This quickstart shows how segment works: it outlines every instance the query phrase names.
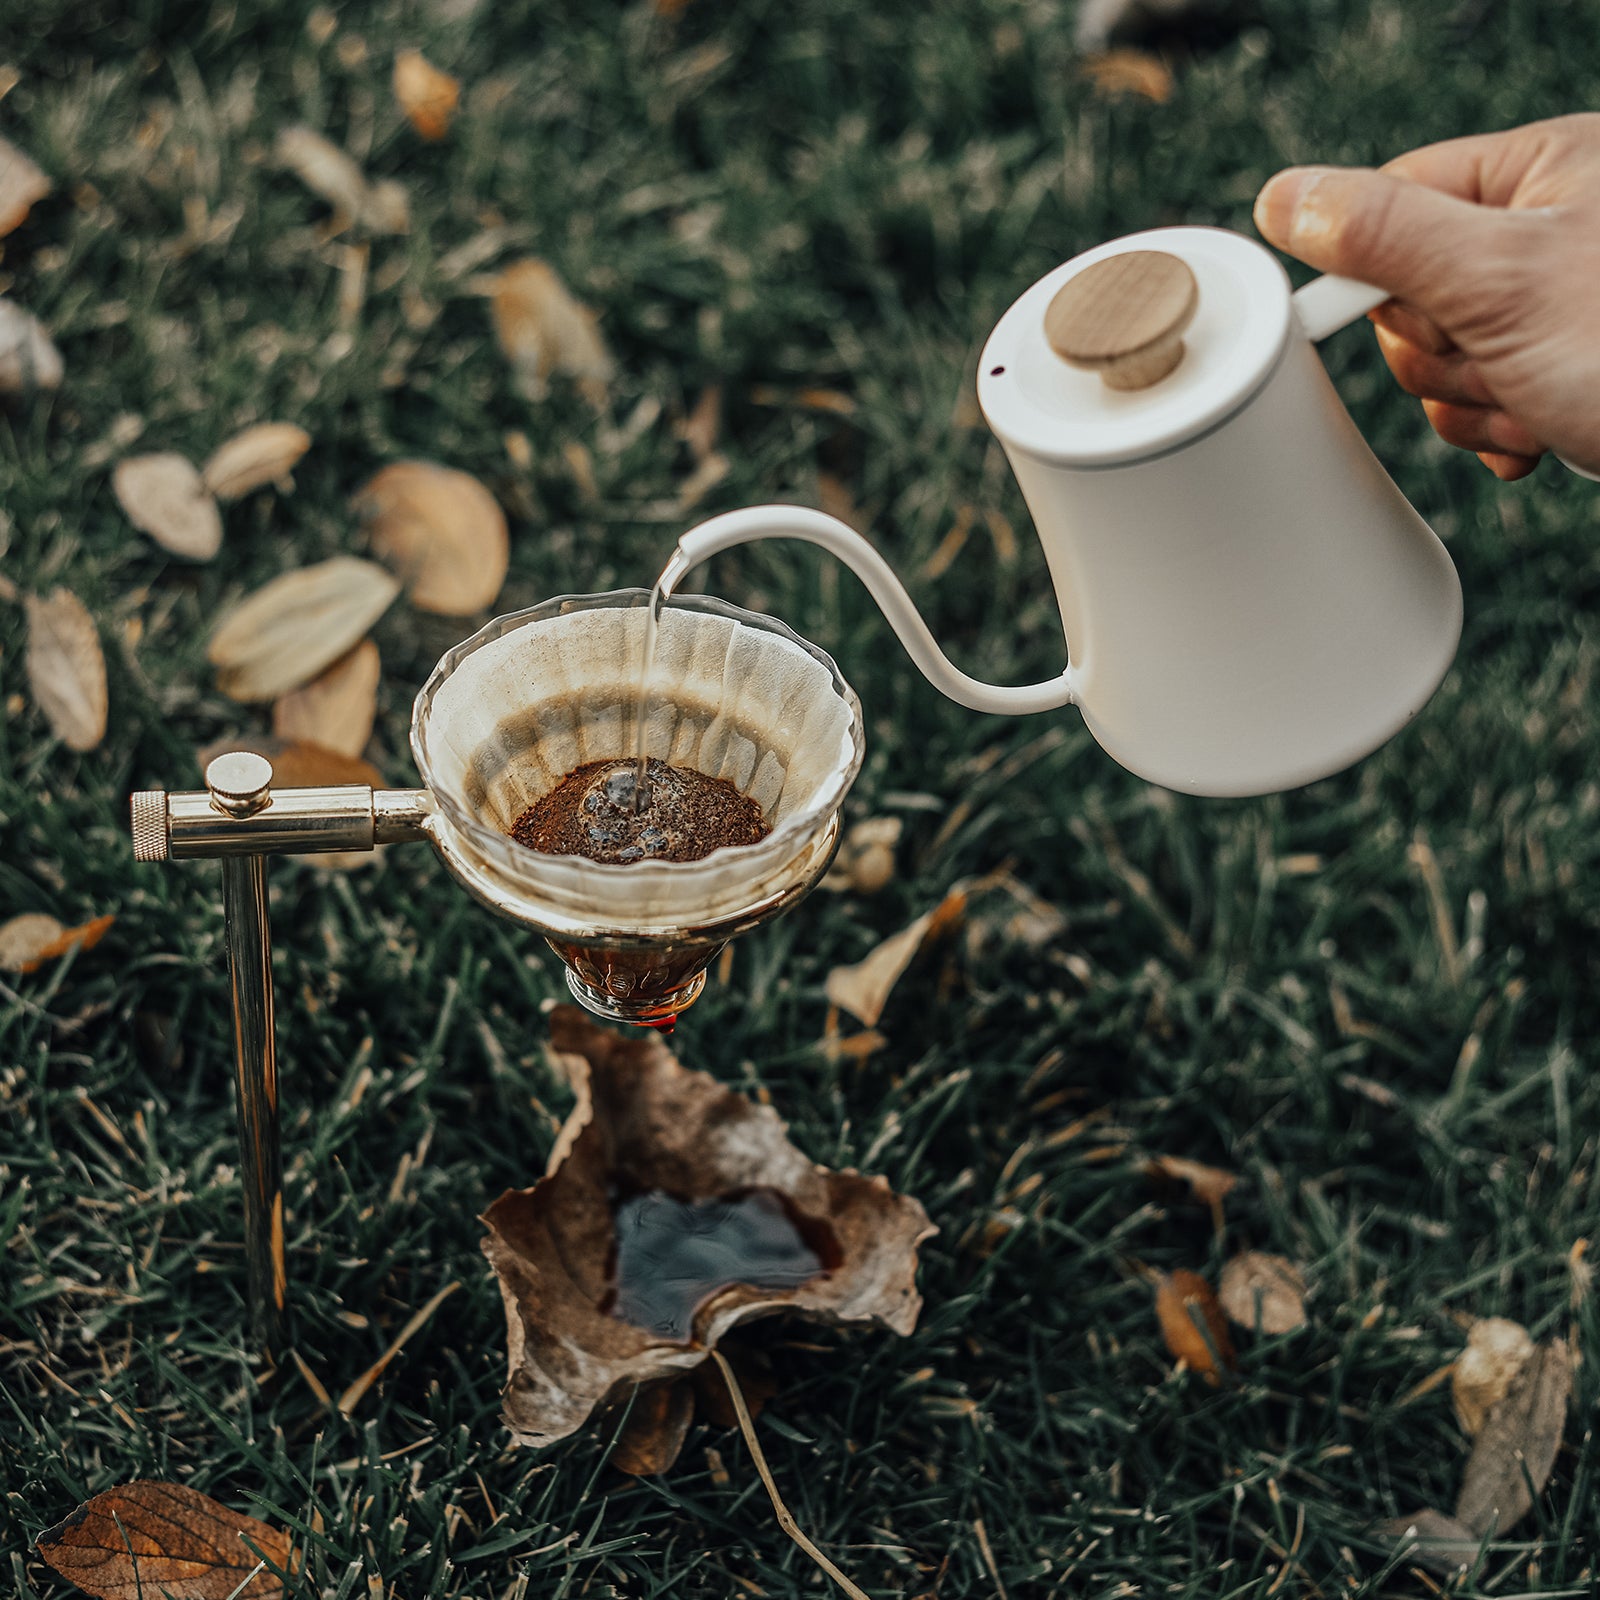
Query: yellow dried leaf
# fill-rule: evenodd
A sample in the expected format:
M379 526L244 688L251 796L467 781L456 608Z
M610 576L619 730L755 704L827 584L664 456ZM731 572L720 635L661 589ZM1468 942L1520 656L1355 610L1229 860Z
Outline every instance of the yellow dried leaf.
M964 886L952 889L938 906L905 928L880 944L859 963L834 968L826 978L826 994L830 1003L853 1016L870 1029L878 1023L893 988L918 954L934 941L959 923L964 915L967 895Z
M1183 1184L1190 1188L1198 1201L1217 1209L1240 1182L1237 1174L1183 1157L1156 1154L1144 1163L1145 1175L1158 1183L1162 1181Z
M87 751L96 747L105 736L108 706L106 667L94 620L74 593L59 586L45 599L27 595L24 600L28 626L26 669L33 698L58 738L75 751Z
M1123 48L1105 51L1086 57L1080 70L1100 94L1110 97L1129 96L1141 97L1158 104L1167 102L1173 93L1174 81L1172 71L1160 58L1139 50Z
M168 551L196 561L209 561L219 552L222 536L222 523L218 506L202 481L201 475L187 458L176 452L161 452L123 459L114 470L112 480L115 496L130 522Z
M369 638L329 667L313 681L273 702L273 734L280 739L313 743L354 759L360 756L371 738L381 669L379 650Z
M39 321L13 301L0 298L0 393L21 395L37 390L53 390L60 386L64 370L61 356Z
M0 238L6 235L22 224L35 203L50 193L52 186L50 179L26 153L7 140L0 138Z
M536 258L528 258L512 264L496 277L492 291L492 311L496 338L525 392L534 399L542 395L548 376L558 374L578 380L586 395L598 402L615 373L615 363L599 329L595 313L574 298L550 265Z
M1219 1301L1226 1314L1239 1326L1269 1334L1287 1333L1306 1325L1305 1306L1306 1282L1299 1268L1285 1256L1249 1251L1227 1261L1220 1278Z
M432 142L442 139L448 131L460 99L460 84L458 80L436 68L416 49L405 49L396 54L393 71L393 91L403 113L419 135Z
M218 670L218 687L232 698L245 702L270 701L307 682L352 648L363 638L400 591L399 582L376 563L342 556L282 575L247 597L221 620L208 642L207 657Z
M1199 1275L1184 1269L1170 1274L1157 1274L1155 1306L1163 1337L1171 1354L1214 1387L1221 1382L1220 1367L1233 1367L1235 1356L1222 1310L1210 1285Z
M294 172L309 189L331 205L339 221L359 223L372 233L404 233L409 225L409 210L404 191L393 179L370 185L358 163L345 151L314 130L303 125L293 125L280 131L274 144L278 163Z
M103 937L115 921L114 914L104 914L74 928L64 928L56 918L44 914L30 913L11 919L0 927L0 969L30 973L75 948L85 950L92 949Z
M251 425L220 445L205 463L201 475L205 485L219 501L236 500L271 482L283 494L293 489L292 470L311 445L311 436L302 428L291 423L273 422Z
M490 491L469 474L425 461L406 461L382 469L353 496L352 507L365 522L374 552L401 576L417 608L448 616L473 615L492 604L502 587L510 560L506 518Z
M1495 1317L1475 1320L1470 1327L1466 1346L1451 1371L1452 1396L1458 1421L1468 1436L1477 1436L1491 1410L1504 1398L1536 1348L1529 1332L1520 1324L1510 1319Z

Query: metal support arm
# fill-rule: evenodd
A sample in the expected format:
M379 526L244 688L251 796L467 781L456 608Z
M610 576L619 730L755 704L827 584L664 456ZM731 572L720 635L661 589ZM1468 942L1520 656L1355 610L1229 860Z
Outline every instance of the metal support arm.
M271 763L254 753L236 752L217 757L206 769L206 791L134 793L130 804L136 861L222 857L223 895L234 1035L249 1302L253 1337L274 1355L283 1346L287 1284L270 939L265 880L265 855L373 849L377 844L421 840L434 803L426 790L375 790L363 785L271 791Z

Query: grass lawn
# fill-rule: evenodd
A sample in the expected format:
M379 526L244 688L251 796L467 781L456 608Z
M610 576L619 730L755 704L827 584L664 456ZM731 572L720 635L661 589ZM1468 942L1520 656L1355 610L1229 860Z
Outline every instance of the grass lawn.
M513 519L505 610L557 593L648 582L684 521L672 502L692 463L674 426L709 382L725 386L727 476L696 511L848 493L964 668L1015 683L1060 670L1061 632L1019 493L969 400L978 348L999 312L1049 266L1111 235L1180 219L1245 229L1259 183L1293 159L1377 160L1424 141L1593 105L1600 13L1586 0L1267 0L1178 68L1170 101L1103 98L1079 74L1069 0L692 0L675 19L608 0L352 0L330 35L301 0L31 0L0 49L20 74L0 121L58 185L3 247L4 290L48 324L67 364L59 394L0 416L0 573L25 592L69 585L95 614L110 663L110 735L86 757L56 742L27 697L20 607L0 602L0 915L117 916L101 945L0 986L0 1587L24 1600L68 1593L30 1544L90 1493L143 1476L184 1482L293 1530L309 1546L307 1597L801 1596L825 1582L778 1529L738 1435L698 1426L672 1474L631 1480L606 1464L614 1422L540 1455L505 1448L502 1308L478 1250L484 1205L539 1174L567 1097L543 1059L540 1003L563 991L539 941L481 911L415 846L350 875L272 864L295 1352L336 1396L438 1288L460 1284L349 1420L329 1414L295 1365L264 1374L247 1345L219 875L213 863L133 865L125 820L130 789L195 784L195 749L266 720L214 691L203 643L225 605L284 569L364 547L345 498L379 464L420 454L479 475ZM958 711L919 679L854 580L798 546L750 547L701 575L720 594L779 615L834 654L865 702L869 750L851 814L903 816L898 877L877 896L823 895L744 942L677 1033L681 1058L772 1100L815 1160L876 1170L923 1200L942 1231L924 1250L925 1314L912 1338L767 1325L783 1392L757 1426L798 1521L874 1596L1351 1596L1426 1592L1368 1530L1375 1519L1453 1503L1468 1448L1443 1389L1409 1393L1459 1351L1468 1318L1503 1314L1586 1352L1549 1490L1464 1585L1480 1593L1589 1594L1597 1554L1596 1305L1573 1247L1600 1227L1600 720L1600 500L1552 464L1513 488L1442 446L1355 329L1325 347L1345 401L1402 486L1448 541L1467 594L1459 661L1427 712L1383 751L1340 778L1260 802L1175 799L1113 767L1074 719L996 720ZM823 977L926 909L957 879L1005 864L1067 916L1066 933L1039 949L993 934L902 983L868 1062L827 1058ZM204 456L232 430L274 418L313 434L294 492L230 506L222 557L191 566L132 531L110 492L109 465L132 448ZM1242 1342L1236 1385L1172 1371L1137 1264L1208 1272L1245 1247L1291 1255L1314 1282L1308 1329ZM599 311L622 372L600 414L568 385L524 399L495 347L473 272L535 253ZM411 232L373 241L360 304L349 301L350 241L270 151L288 123L317 126L409 192ZM376 628L385 672L372 760L405 784L410 700L438 655L468 628L399 605ZM423 145L392 108L389 68L407 43L464 80L464 108L446 141ZM1241 1173L1220 1239L1206 1210L1154 1192L1139 1165L1145 1152L1181 1154ZM1015 553L976 529L937 582L921 574L965 506L1009 520ZM850 417L797 403L807 388L848 394ZM466 268L451 253L492 229L497 254Z

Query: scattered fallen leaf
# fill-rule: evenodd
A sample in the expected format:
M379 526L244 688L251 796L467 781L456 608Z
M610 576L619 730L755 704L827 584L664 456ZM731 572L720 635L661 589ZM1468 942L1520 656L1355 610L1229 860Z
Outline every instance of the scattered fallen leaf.
M359 757L371 738L376 706L376 693L382 672L378 646L369 638L330 666L315 679L273 703L273 734L280 740L309 742L349 758Z
M1108 97L1140 96L1157 104L1167 102L1173 93L1174 81L1172 71L1159 57L1134 49L1120 47L1088 56L1081 63L1081 71L1099 93Z
M1401 1546L1400 1554L1442 1574L1450 1575L1470 1567L1476 1561L1482 1542L1480 1536L1453 1518L1435 1510L1425 1509L1409 1516L1387 1520L1378 1524L1376 1531L1381 1538L1394 1541Z
M1270 1334L1285 1334L1306 1325L1304 1302L1307 1284L1299 1268L1285 1256L1249 1251L1229 1260L1222 1269L1219 1288L1219 1302L1229 1317L1240 1326Z
M307 187L332 206L338 224L359 223L370 233L405 233L409 225L409 209L404 190L393 179L370 184L356 161L345 151L308 126L293 125L280 131L274 144L278 162L296 174Z
M115 921L114 914L106 913L74 928L60 928L56 936L42 943L15 970L30 973L38 970L48 962L58 958L75 948L87 951L97 945Z
M38 320L13 301L0 297L0 393L20 395L37 390L53 390L61 385L64 369L61 356Z
M1222 1310L1213 1290L1203 1277L1190 1271L1182 1270L1169 1274L1156 1274L1155 1307L1163 1336L1171 1354L1214 1387L1222 1381L1218 1363L1232 1369L1236 1359Z
M1535 1348L1503 1399L1489 1411L1469 1459L1454 1514L1457 1520L1477 1534L1498 1537L1509 1531L1527 1512L1548 1481L1565 1427L1572 1383L1572 1363L1566 1342L1557 1338Z
M492 314L497 341L529 398L540 398L549 375L558 374L576 379L586 396L598 404L615 372L615 364L592 311L574 298L550 266L538 258L526 258L503 270L492 283Z
M98 1494L36 1540L38 1553L53 1569L99 1600L134 1600L141 1595L190 1600L281 1600L283 1581L270 1567L292 1573L293 1552L287 1534L253 1518L233 1511L191 1488L163 1482L138 1481Z
M273 764L272 788L283 789L361 784L376 788L384 787L383 775L369 762L307 740L290 740L266 736L243 735L225 737L197 751L197 762L202 773L216 756L233 751L248 751L262 756Z
M311 444L311 436L297 424L269 422L249 426L219 446L205 463L201 475L207 488L221 501L236 500L267 484L274 484L281 494L293 489L292 470Z
M218 686L226 695L243 702L269 701L309 681L359 642L399 593L400 583L377 563L341 556L281 575L247 597L221 620L208 642L207 658L218 670Z
M1240 1180L1234 1173L1183 1157L1167 1155L1154 1155L1143 1163L1144 1175L1158 1185L1162 1184L1187 1186L1196 1200L1218 1212L1225 1198L1237 1187Z
M833 968L826 977L827 1000L872 1029L879 1020L895 985L919 953L961 922L968 897L964 886L957 886L931 911L923 914L907 927L880 944L859 963Z
M915 1285L917 1246L934 1232L919 1202L894 1193L883 1179L816 1166L790 1142L776 1113L681 1065L658 1036L604 1030L575 1008L563 1005L550 1015L552 1055L573 1080L578 1103L558 1135L544 1177L530 1188L505 1192L486 1212L485 1253L499 1279L507 1322L509 1379L504 1395L505 1418L517 1444L546 1445L576 1432L596 1408L626 1401L638 1387L692 1373L735 1325L786 1311L837 1323L870 1323L909 1334L922 1304ZM620 1181L632 1192L663 1190L689 1204L759 1187L777 1189L800 1215L829 1227L837 1247L837 1264L792 1288L761 1288L735 1281L703 1298L692 1312L692 1339L668 1338L599 1310L611 1278L613 1190Z
M1451 1387L1456 1416L1464 1432L1473 1437L1479 1433L1490 1411L1503 1399L1533 1353L1535 1345L1526 1328L1513 1320L1495 1317L1475 1320L1468 1331L1467 1344L1451 1368Z
M508 569L509 543L505 516L492 494L470 474L424 461L401 461L379 471L353 496L352 507L365 522L374 552L404 580L412 603L422 610L449 616L468 616L487 608L498 596Z
M26 668L33 699L57 736L72 750L83 752L96 748L106 733L108 706L106 667L95 623L79 598L65 587L58 587L46 598L24 596L28 628Z
M15 972L31 971L43 958L43 952L57 942L65 931L59 920L45 913L24 913L9 919L0 926L0 970Z
M439 141L448 131L460 99L460 84L458 80L435 67L416 49L404 49L396 54L393 71L393 91L403 113L420 136L429 141Z
M0 138L0 237L7 235L21 225L36 202L50 193L52 185L47 175L25 152L7 140Z
M203 482L200 474L188 459L176 452L160 452L123 459L113 471L113 492L130 522L169 552L200 562L212 559L220 548L223 530L219 508Z

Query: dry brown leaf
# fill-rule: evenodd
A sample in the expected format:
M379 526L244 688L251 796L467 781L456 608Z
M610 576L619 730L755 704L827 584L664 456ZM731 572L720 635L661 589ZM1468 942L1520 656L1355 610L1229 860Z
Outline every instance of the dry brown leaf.
M57 942L66 931L59 920L46 913L25 913L9 919L0 926L0 970L15 972L30 971L44 959L43 952Z
M1128 96L1142 97L1155 103L1166 103L1175 89L1172 71L1159 57L1132 48L1118 48L1088 56L1082 62L1081 71L1098 92L1109 97Z
M834 1323L870 1323L909 1334L922 1304L915 1285L917 1247L935 1231L916 1200L895 1194L883 1179L816 1166L790 1142L778 1115L679 1063L660 1038L640 1031L625 1037L600 1027L573 1006L550 1013L552 1052L573 1077L578 1103L557 1137L544 1178L528 1189L506 1192L487 1210L484 1250L499 1280L507 1322L509 1367L504 1416L517 1444L546 1445L576 1432L596 1408L626 1401L638 1387L688 1374L740 1323L786 1310ZM832 1231L837 1263L791 1288L762 1288L736 1281L707 1293L691 1312L692 1339L668 1338L599 1310L610 1284L614 1194L619 1185L630 1192L661 1191L690 1204L756 1189L777 1190L800 1216Z
M1435 1510L1425 1509L1409 1516L1387 1520L1378 1524L1375 1531L1384 1539L1394 1541L1401 1546L1400 1554L1436 1572L1451 1575L1472 1566L1483 1543L1478 1535L1455 1519Z
M1187 1186L1198 1201L1217 1211L1241 1180L1234 1173L1186 1158L1168 1155L1154 1155L1143 1163L1144 1174L1156 1184L1174 1184Z
M509 545L505 515L489 490L469 474L425 461L404 461L380 470L352 497L352 509L364 520L374 552L404 580L412 603L420 609L447 616L468 616L487 608L499 594L508 569Z
M393 71L393 93L403 113L419 135L428 141L439 141L448 132L460 99L460 84L458 80L435 67L416 49L404 49L396 54Z
M36 202L50 193L52 185L47 175L25 152L4 138L0 138L0 237L4 237L21 225Z
M400 583L377 563L341 556L281 575L247 597L221 620L208 642L207 658L218 670L218 686L226 695L244 702L270 701L311 680L360 641L399 593Z
M74 948L87 951L97 945L115 921L115 914L107 913L73 928L62 928L56 923L58 931L54 937L37 944L27 956L13 970L29 973L39 970L48 962L58 958ZM0 942L4 942L5 929L0 929ZM44 918L53 924L56 919Z
M281 494L293 489L292 470L311 445L311 436L302 428L291 423L269 422L249 426L219 446L207 460L201 473L205 486L221 501L236 500L267 484L274 484Z
M273 774L271 782L274 789L286 789L361 784L376 788L383 788L383 777L371 763L306 740L288 740L271 736L239 735L219 739L197 752L197 762L202 773L216 756L235 751L248 751L262 756L272 764ZM371 852L359 852L366 858Z
M358 223L372 233L405 233L409 225L409 209L404 190L392 179L370 184L356 161L345 151L308 126L293 125L280 131L274 144L278 162L295 173L308 188L331 205L338 223Z
M1455 1512L1456 1519L1478 1535L1503 1536L1527 1513L1549 1479L1565 1427L1572 1384L1572 1364L1567 1344L1558 1338L1536 1347L1503 1399L1488 1414L1469 1458Z
M1530 1334L1521 1324L1506 1318L1475 1319L1469 1328L1467 1344L1451 1368L1452 1396L1458 1422L1469 1437L1478 1434L1489 1413L1505 1396L1536 1348Z
M39 321L13 301L0 297L0 393L22 395L38 390L53 390L60 386L64 372L61 356Z
M223 530L219 508L192 463L178 452L160 452L123 459L113 471L113 492L130 522L168 551L199 562L212 559L220 548Z
M511 265L495 278L492 293L492 314L497 341L529 398L540 398L552 373L574 378L589 399L599 402L615 373L615 364L592 311L574 298L553 269L541 259L527 258Z
M1236 1361L1222 1309L1213 1290L1204 1278L1190 1271L1180 1270L1169 1275L1162 1272L1156 1275L1155 1307L1163 1336L1170 1353L1214 1387L1222 1381L1218 1364L1231 1369Z
M1270 1334L1285 1334L1306 1325L1304 1301L1307 1290L1305 1279L1298 1267L1285 1256L1249 1251L1229 1260L1222 1269L1218 1300L1229 1317L1240 1326Z
M860 963L833 968L826 977L826 993L828 1002L856 1018L868 1028L874 1027L881 1017L894 986L920 952L959 923L964 916L967 898L965 886L955 886L938 906L877 946Z
M381 663L377 645L368 638L309 683L273 702L273 735L281 740L309 742L351 758L359 757L371 738L376 706L376 693L381 676Z
M54 732L69 748L82 752L96 748L106 733L108 706L106 666L93 618L75 594L59 586L46 598L24 596L28 628L26 669L33 698Z
M233 1511L191 1488L163 1482L137 1481L95 1496L36 1540L37 1552L53 1569L99 1600L132 1600L159 1595L178 1600L281 1600L283 1581L271 1568L292 1573L293 1553L288 1535L251 1517Z
M875 893L893 879L895 867L894 851L903 830L903 821L897 817L872 817L856 822L847 830L834 862L822 882L822 888L835 892L851 891L864 894Z
M665 1382L640 1387L633 1399L624 1424L611 1450L610 1464L624 1472L637 1476L660 1475L674 1465L696 1411L696 1394L687 1382Z

